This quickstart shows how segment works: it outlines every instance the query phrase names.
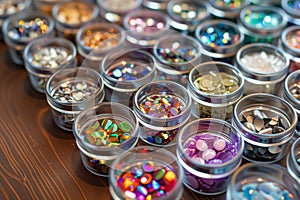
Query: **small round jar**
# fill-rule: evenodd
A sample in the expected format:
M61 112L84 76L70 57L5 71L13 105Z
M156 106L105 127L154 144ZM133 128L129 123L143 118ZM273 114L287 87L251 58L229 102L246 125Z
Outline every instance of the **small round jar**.
M148 144L156 146L164 147L169 146L176 144L177 133L181 128L189 119L191 111L191 98L188 92L184 87L177 83L170 81L155 81L147 84L141 87L136 93L134 97L133 109L140 123L140 136L142 140Z
M0 28L2 28L3 21L10 16L14 14L25 10L29 8L30 8L32 0L2 0L0 4ZM0 39L1 41L3 37L2 35L2 31L0 31Z
M281 6L282 8L286 13L288 17L288 22L292 24L300 25L300 4L299 0L281 0Z
M52 16L54 16L55 22L55 27L57 31L57 33L60 37L64 37L72 41L75 41L75 37L77 32L79 28L85 24L94 20L98 17L99 11L98 7L92 3L86 2L75 1L72 1L68 2L64 2L58 3L53 7L52 12Z
M216 118L228 121L230 121L232 116L233 109L236 102L242 97L243 93L244 83L244 79L238 69L229 64L221 62L206 62L199 65L192 69L189 75L188 89L193 100L192 105L192 113L194 117L199 118Z
M126 38L128 42L134 46L139 47L152 47L156 42L160 38L166 34L170 26L169 23L169 19L167 15L158 11L148 10L142 9L140 10L132 11L125 16L124 21L124 26L127 32Z
M262 93L256 93L244 97L236 104L233 115L232 124L235 126L242 136L245 142L245 146L243 156L245 159L253 162L260 162L269 163L276 162L283 158L287 150L289 141L294 135L298 118L296 112L290 104L278 96Z
M217 119L204 118L195 120L186 125L180 132L178 137L177 152L177 157L184 170L185 175L184 180L184 184L193 191L201 194L212 195L223 193L226 189L229 183L231 176L241 163L242 157L242 153L244 144L242 139L235 128L225 121Z
M72 1L70 0L34 0L33 2L36 9L37 9L41 12L51 15L52 14L52 10L55 5L55 4L65 2Z
M284 84L284 88L282 93L282 97L288 102L292 105L298 116L297 131L297 136L300 136L300 123L299 118L300 120L300 70L297 70L289 75L285 80Z
M233 20L235 21L237 17L238 17L240 12L244 7L249 5L251 1L247 0L209 0L210 5L209 3L208 11L213 15L218 18L224 18L228 19Z
M54 73L49 79L46 85L45 94L46 92L47 101L51 108L53 118L55 123L61 128L67 131L72 131L72 127L76 116L83 110L93 106L101 102L104 98L104 92L102 79L99 73L92 69L85 67L78 67L74 68L70 68L62 69Z
M167 200L180 200L183 192L183 187L182 183L183 175L183 171L174 155L170 152L162 148L146 146L140 146L120 155L113 163L109 173L109 190L113 199L115 200L130 199L144 199Z
M189 36L174 34L175 35L166 36L161 38L155 44L153 48L153 53L157 61L158 61L157 68L159 71L159 75L160 79L166 80L170 80L181 84L185 86L187 85L188 74L191 70L195 66L202 61L201 46L197 40Z
M125 0L127 1L121 0L97 0L97 2L100 8L100 15L109 22L115 23L119 23L121 26L123 23L123 22L125 15L131 12L140 8L143 0Z
M168 2L171 0L143 0L142 3L143 6L149 9L156 10L165 11L167 8Z
M75 137L77 145L80 151L82 163L87 170L96 175L101 176L108 176L108 172L112 162L124 152L134 148L138 141L138 122L132 110L125 106L117 103L109 102L102 102L93 107L84 110L76 117L73 128L73 133Z
M256 43L250 44L244 46L237 52L236 57L236 64L237 68L241 71L245 79L245 83L244 94L260 93L279 94L282 88L283 82L288 73L289 61L286 55L282 50L275 46L270 44L260 43Z
M133 96L135 92L142 86L156 79L157 72L156 69L156 62L153 56L147 52L141 50L133 49L124 49L122 50L116 50L106 55L102 61L99 69L104 81L105 89L105 97L106 101L118 102L127 106L132 107Z
M189 0L172 0L168 3L167 8L167 12L170 18L170 23L171 27L178 31L189 34L193 35L197 25L210 17L210 14L207 9L207 3L205 2Z
M252 43L256 42L269 43L277 44L278 40L280 37L282 31L285 27L287 25L286 16L285 12L281 9L277 7L267 6L263 6L251 5L253 6L248 6L242 9L238 21L238 25L240 29L245 35L245 43Z
M34 40L27 45L24 51L24 59L26 70L28 71L31 84L35 90L39 92L44 93L46 83L52 74L53 74L60 69L70 67L74 67L77 65L76 52L76 48L74 44L67 40L63 38L51 38L46 40L43 38Z
M196 38L199 40L202 47L202 53L216 61L224 61L230 63L232 62L232 59L242 44L244 39L244 34L240 32L236 24L230 21L226 20L209 20L205 21L197 26L195 34Z
M292 177L300 183L300 138L298 138L298 139L294 141L291 147L291 149L287 159L287 167L288 171Z
M79 29L76 35L76 42L79 54L80 54L83 65L89 66L98 71L100 63L105 55L112 51L112 50L122 48L124 43L126 34L123 28L116 24L108 23L94 22L96 23L90 23L83 26Z
M291 73L292 72L300 69L300 26L291 26L287 28L282 32L281 39L279 44L279 48L280 46L286 54L287 56L290 60L289 72Z
M2 27L2 31L5 43L8 47L8 51L12 60L15 64L24 65L23 54L24 50L27 44L31 42L32 40L41 38L52 37L54 34L54 23L53 19L49 16L38 12L34 12L25 10L16 14L11 16L5 20Z
M291 200L295 200L299 199L300 194L299 189L300 185L289 175L285 168L278 165L269 165L254 163L247 163L239 168L233 175L226 193L226 200L256 199L262 200L271 199Z

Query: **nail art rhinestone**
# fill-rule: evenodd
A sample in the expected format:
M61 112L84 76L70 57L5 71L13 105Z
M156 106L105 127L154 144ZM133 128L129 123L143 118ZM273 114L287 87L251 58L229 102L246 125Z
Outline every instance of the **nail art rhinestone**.
M121 0L102 0L102 4L103 8L108 9L106 10L111 11L119 13L119 12L121 13L125 11L131 10L137 7L137 6L139 2L138 0L125 0L127 1Z
M136 17L129 19L128 23L130 31L131 30L133 30L140 33L146 32L150 32L151 33L159 31L165 28L166 25L164 21L159 19L145 16L139 16L137 17Z
M290 88L289 87L289 92L291 93L293 97L300 101L300 80L292 84Z
M212 2L216 5L220 7L233 8L240 8L243 4L246 1L244 0L212 0Z
M88 21L92 19L92 17L91 6L87 4L78 2L67 2L69 3L64 3L59 9L57 15L57 19L59 22L68 24L73 25L77 25Z
M257 11L247 10L247 11L243 19L245 23L249 26L256 27L254 28L261 29L259 28L265 29L274 28L278 26L282 21L283 20L281 15L279 13L273 12L269 12Z
M204 18L208 15L208 13L205 7L200 6L200 5L198 6L195 4L187 2L178 2L173 5L172 10L173 14L174 14L178 17L184 20L191 21L196 20L200 20Z
M87 47L92 48L90 49L95 49L112 48L119 44L120 38L120 34L116 29L112 27L105 31L100 31L94 30L96 31L91 30L87 30L81 42Z

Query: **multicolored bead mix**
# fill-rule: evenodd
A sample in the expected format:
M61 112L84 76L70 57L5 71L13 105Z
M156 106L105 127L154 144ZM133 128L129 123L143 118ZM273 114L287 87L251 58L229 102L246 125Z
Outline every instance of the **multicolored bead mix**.
M190 21L203 19L204 18L207 16L208 12L205 7L197 6L195 4L181 3L175 3L172 8L173 13L177 16L184 20Z
M85 129L81 134L82 139L86 142L92 145L99 146L109 146L118 145L129 139L129 138L131 134L131 125L126 121L119 120L112 118L104 118L92 123L92 124L88 125Z
M118 172L119 176L117 178L117 185L124 193L127 197L131 199L150 200L158 198L161 198L169 193L175 186L177 182L177 177L175 173L171 169L166 166L161 166L161 164L155 163L152 161L146 161L141 165L133 166L125 170L121 170Z
M218 6L221 7L232 8L232 9L236 8L240 8L243 4L246 1L244 0L213 0L213 3Z
M201 31L200 34L199 39L202 44L212 47L221 46L226 46L234 44L238 42L240 38L240 34L232 27L228 25L222 23L218 23L213 26L210 26Z
M255 183L248 182L241 187L239 192L236 194L236 198L246 200L261 199L284 200L293 200L293 194L292 194L286 189L282 186L276 183L268 181L269 180L262 180L261 182Z
M59 22L71 25L76 25L81 24L88 21L92 19L92 15L91 8L89 5L83 3L77 2L69 2L71 3L66 3L61 6L58 11L57 15L57 19Z
M152 117L164 119L166 118L170 118L178 115L184 110L185 106L184 102L176 96L162 93L163 94L151 94L141 101L140 106L140 110L144 113Z
M161 60L164 60L169 63L182 63L187 62L195 58L198 53L199 53L197 49L193 47L185 46L184 46L178 42L174 42L170 47L171 48L161 48L157 49L157 54Z
M292 48L294 48L300 50L300 27L299 29L289 35L286 39L287 44Z
M21 1L23 0L1 0L0 7L0 15L10 15L18 12L19 11L23 10L25 7L25 0Z
M148 64L144 63L123 60L115 64L108 70L107 74L111 77L118 80L119 81L134 81L142 78L148 75L152 69L151 68Z
M177 129L166 131L158 131L149 129L142 127L141 126L142 131L147 133L147 141L153 144L162 145L166 145L173 141L177 134L179 129Z
M51 95L56 99L62 103L76 103L81 102L93 96L99 89L96 85L87 81L76 78L76 80L70 80L63 82L51 92Z
M298 0L288 0L287 3L289 7L297 10L300 10L300 1Z
M139 33L150 32L156 32L161 30L165 28L166 25L164 21L156 18L154 18L143 16L139 16L141 17L137 17L129 19L128 23L129 27L129 29L135 31Z
M32 38L30 39L32 39L37 37L48 32L49 27L48 26L48 22L44 19L38 18L36 18L32 20L20 20L15 24L13 29L8 31L8 36L14 39Z
M94 49L112 48L116 46L119 42L119 37L117 37L119 33L118 32L117 30L113 28L110 28L106 31L97 31L87 30L81 42L85 45L84 46Z
M194 84L196 88L202 92L208 93L211 94L220 95L229 94L235 91L239 88L239 83L237 77L231 75L224 72L215 72L211 71L207 74L202 75L195 79Z
M300 101L300 81L293 83L291 87L290 86L289 91L293 96L293 97Z
M249 54L244 55L241 59L241 62L247 69L248 70L259 73L265 73L265 74L277 72L281 70L285 65L285 62L283 57L282 56L271 53L267 53L264 51L260 51L262 52L257 52Z
M274 28L278 27L278 26L282 21L283 20L280 14L276 13L277 12L272 13L268 12L259 12L248 10L245 15L243 21L249 26L255 27L255 28L259 29L264 28L262 29Z

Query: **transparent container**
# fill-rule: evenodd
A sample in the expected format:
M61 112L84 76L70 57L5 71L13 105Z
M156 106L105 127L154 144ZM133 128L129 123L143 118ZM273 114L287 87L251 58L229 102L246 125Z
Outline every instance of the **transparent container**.
M262 200L267 199L280 199L295 200L299 199L300 194L299 189L300 185L289 175L285 168L278 165L269 165L253 163L247 163L238 169L233 175L226 193L226 200L256 199Z
M177 140L177 133L185 123L186 124L189 119L191 112L191 98L187 90L179 84L171 81L153 81L139 88L139 90L135 93L133 105L133 109L140 123L140 138L146 143L154 146L165 147L175 145Z
M296 129L296 133L298 133L294 136L299 137L300 135L300 120L299 122L300 116L300 99L299 95L300 79L300 70L297 70L290 74L285 80L284 84L284 88L281 97L282 95L283 99L290 103L292 105L298 116L298 120Z
M136 10L129 13L125 16L123 25L127 33L126 38L129 43L130 44L135 47L148 48L153 47L157 40L166 34L169 28L170 28L169 17L165 14L161 12L157 11L141 9L142 10Z
M289 23L297 25L300 25L300 9L299 2L296 0L281 0L281 6L282 8L285 12L287 14L288 20Z
M290 73L292 72L300 69L300 26L291 26L287 28L282 32L281 39L278 46L285 52L287 57L290 59L289 72Z
M299 138L295 140L292 145L291 148L290 152L287 158L286 165L287 163L287 169L291 176L300 184L300 138L298 137Z
M135 147L138 141L138 121L132 110L125 106L117 103L109 102L102 102L81 112L75 120L73 128L73 133L75 137L77 145L80 151L82 163L87 170L96 175L107 177L109 169L112 165L112 162L116 159L123 153Z
M236 57L236 64L237 68L241 71L245 79L244 94L261 93L277 94L277 96L281 92L284 80L288 73L289 64L289 60L286 55L282 50L275 46L270 44L260 43L255 43L253 44L249 44L244 46L237 52Z
M253 4L262 5L266 6L264 5L280 5L280 0L250 0L250 2Z
M243 156L246 160L253 162L272 163L281 160L285 155L288 149L289 142L295 132L298 118L296 112L290 104L278 96L262 93L256 93L244 97L236 104L232 119L232 123L241 134L245 142L245 146Z
M49 79L46 85L45 94L46 92L47 101L51 108L53 119L57 126L67 131L72 131L72 128L75 118L81 111L94 106L99 103L104 99L104 95L103 82L101 77L99 73L94 70L90 68L84 67L77 67L75 68L70 68L62 69L54 73Z
M75 42L75 40L76 34L79 28L85 24L94 20L98 17L99 11L98 7L92 3L88 2L78 1L71 1L69 2L63 2L55 4L55 5L52 10L52 16L54 17L55 21L55 27L57 31L58 36L67 38L68 39Z
M90 23L83 26L79 29L76 35L76 41L78 52L81 57L81 63L86 66L90 67L98 71L101 62L104 56L110 52L114 50L122 48L124 44L126 34L123 28L116 24L109 23L93 22L95 23Z
M233 1L223 0L209 0L209 4L208 9L211 14L218 18L223 18L231 20L236 21L237 17L239 16L240 12L242 9L250 4L250 1L248 0L237 0Z
M20 12L30 8L32 0L2 0L0 6L0 28L2 28L2 25L5 19L12 15L17 14L15 13ZM3 37L2 35L2 31L0 31L0 41L1 41Z
M46 84L51 75L60 69L69 67L73 67L77 66L77 61L76 57L77 53L75 45L68 40L61 38L50 38L46 40L43 38L34 40L27 45L24 51L24 57L25 67L28 72L31 84L35 90L39 92L44 93Z
M241 73L236 68L229 64L221 62L204 62L204 63L197 65L189 74L188 90L193 100L192 105L192 113L194 117L199 118L216 118L228 121L230 121L232 117L233 109L237 101L242 97L243 93L244 83L244 79Z
M177 157L180 164L184 170L184 183L188 188L197 193L208 195L216 195L225 192L232 175L240 165L242 160L242 153L244 145L243 141L237 130L228 123L222 120L209 118L195 120L186 125L180 132L178 137L177 152Z
M55 5L55 4L65 2L72 1L70 0L34 0L33 2L36 9L40 10L39 11L44 13L47 14L51 15L52 14L52 10Z
M129 0L125 1L121 0L97 0L97 2L100 8L100 14L103 18L109 22L116 23L123 25L123 22L125 15L129 13L135 11L133 10L138 10L141 6L143 0Z
M183 171L176 158L172 153L162 148L146 146L140 146L120 155L113 163L109 173L109 190L113 199L117 200L128 199L145 199L168 200L177 200L181 199L183 191L182 178L183 180ZM150 189L145 185L150 184L153 186Z
M157 68L159 71L159 78L163 80L168 80L176 82L186 86L188 81L188 74L196 65L202 61L201 46L197 40L189 36L182 35L177 33L173 33L173 34L163 37L156 42L153 48L153 53L157 61Z
M143 0L142 3L143 6L149 9L156 10L165 11L167 9L167 5L170 0Z
M11 16L5 20L2 27L2 31L5 43L8 47L8 50L10 57L15 64L22 65L24 64L23 55L24 50L27 44L29 44L32 40L42 38L48 38L53 37L54 33L54 23L53 18L49 16L35 11L25 10L23 11Z
M134 49L125 49L121 50L116 50L105 56L100 65L99 69L104 82L105 88L105 100L108 101L117 102L123 104L127 106L132 107L133 101L133 96L136 91L142 86L156 79L157 72L156 67L156 62L153 56L145 51Z
M277 7L269 6L265 6L251 5L247 6L241 10L238 20L238 24L240 31L245 34L245 43L252 43L256 42L267 43L277 44L279 38L283 29L284 29L287 24L287 18L285 12L281 9Z
M233 58L236 54L236 53L243 43L244 39L244 35L238 28L236 24L228 20L206 20L197 26L195 33L196 38L199 40L202 47L202 53L215 61L222 61L232 63Z
M199 24L210 17L210 14L207 9L207 4L205 1L181 0L171 0L167 5L167 13L170 18L170 23L171 27L180 32L192 35L194 35L194 32L198 24Z

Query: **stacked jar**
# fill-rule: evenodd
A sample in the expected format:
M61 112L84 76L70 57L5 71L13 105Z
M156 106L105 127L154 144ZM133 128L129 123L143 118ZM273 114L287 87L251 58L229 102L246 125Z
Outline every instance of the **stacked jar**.
M235 68L231 65L226 63L220 62L206 62L199 65L192 69L189 75L188 89L193 100L192 107L192 114L197 118L216 118L228 121L230 121L232 116L233 109L236 102L242 97L243 93L244 83L244 79L242 75L239 70Z

